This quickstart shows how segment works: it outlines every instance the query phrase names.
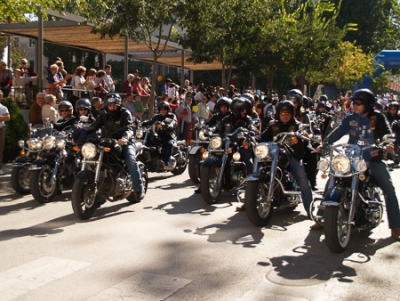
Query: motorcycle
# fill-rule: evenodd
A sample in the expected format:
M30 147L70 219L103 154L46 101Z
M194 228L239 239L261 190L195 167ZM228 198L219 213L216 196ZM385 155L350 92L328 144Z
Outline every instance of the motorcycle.
M27 141L21 140L18 141L18 145L20 149L19 154L14 161L12 165L11 182L12 187L18 194L23 195L27 195L31 193L31 190L29 184L30 183L29 174L32 162L36 160L38 153L42 149L42 144L41 139L47 135L51 135L52 129L51 124L48 118L46 119L43 125L32 127L31 123L29 126L29 133Z
M202 197L207 203L212 204L217 202L223 189L236 194L238 201L242 201L242 195L246 183L245 180L247 173L246 165L241 159L239 151L241 147L249 149L255 145L255 140L248 129L239 127L232 133L227 133L225 139L214 133L211 137L208 150L203 153L203 162L200 169L200 176L201 182L200 189Z
M350 236L352 227L362 230L375 228L381 223L383 212L383 203L379 195L378 186L375 179L370 174L368 170L368 160L364 159L364 154L369 153L375 145L364 146L344 143L331 146L328 146L327 151L329 155L318 162L318 169L323 173L321 177L325 178L329 176L324 193L322 198L315 198L311 204L312 212L311 217L315 222L324 226L325 240L328 247L332 252L337 253L343 252L347 246L350 240ZM394 138L390 135L385 135L382 143L377 146L380 148L385 144L394 142ZM320 202L318 213L314 213L317 207L315 202Z
M67 190L71 189L75 176L80 168L80 158L77 156L78 148L72 144L71 137L70 138L71 132L67 130L60 132L53 130L52 134L44 137L41 142L42 147L38 154L36 160L31 165L30 174L29 178L32 195L37 202L44 203L52 201L57 194L61 194L63 190Z
M294 178L289 169L289 160L293 151L292 147L299 142L299 139L308 139L297 132L282 132L275 136L273 142L264 142L257 144L254 150L255 154L254 173L249 175L246 180L245 199L245 206L247 215L250 221L256 226L266 226L269 222L275 208L287 208L294 209L302 200L300 190Z
M192 129L193 132L195 132L195 139L192 144L192 146L189 152L188 165L188 170L189 176L193 183L200 183L200 167L203 160L202 155L206 150L209 144L209 137L207 134L209 130L205 123L204 119L199 119Z
M139 126L136 130L135 136L137 141L142 143L142 148L141 152L138 156L138 160L144 163L148 171L158 173L171 171L170 172L175 175L179 175L183 173L187 166L188 145L185 140L177 141L174 146L172 155L167 166L162 160L164 149L162 141L157 132L163 128L163 122L155 122L153 125L146 127Z
M81 171L76 176L73 184L71 200L74 213L79 219L84 220L89 219L102 204L107 200L111 202L126 199L132 204L140 202L133 190L131 176L123 159L121 158L122 154L122 148L115 139L95 137L82 145L81 152L83 158ZM137 162L145 193L147 192L148 184L148 174L145 165L137 159ZM137 158L140 153L142 146L140 142L135 143Z

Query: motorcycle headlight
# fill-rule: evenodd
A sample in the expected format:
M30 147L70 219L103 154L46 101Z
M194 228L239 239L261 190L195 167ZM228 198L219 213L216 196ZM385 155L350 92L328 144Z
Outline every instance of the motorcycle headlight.
M53 136L45 136L47 137L43 138L43 148L46 150L50 150L54 148L56 144L55 141L55 137Z
M142 139L144 135L143 129L137 129L136 132L136 138L138 139Z
M233 157L234 162L235 161L239 161L241 157L239 152L235 152L232 157Z
M202 157L204 160L208 158L209 156L209 152L205 151L202 155Z
M18 147L20 148L24 148L25 144L25 141L23 140L19 140L18 143Z
M368 166L366 162L364 160L360 159L358 160L356 160L355 165L356 170L359 172L365 172L367 170Z
M211 147L214 149L218 149L220 148L222 144L222 140L221 137L213 137L210 142Z
M335 172L342 174L344 174L350 171L351 164L350 163L350 159L346 156L342 154L340 154L335 156L334 156L332 160L332 167Z
M56 140L56 145L58 149L64 149L66 144L66 143L65 139L59 139L61 138L57 139Z
M27 144L30 151L40 151L42 148L42 141L36 138L32 138L27 140Z
M329 161L325 159L322 159L317 162L317 169L324 172L328 170L329 166Z
M82 147L81 151L84 158L89 160L94 158L95 157L97 153L97 149L95 145L91 143L85 143Z
M260 159L263 159L268 157L270 152L269 147L266 145L260 144L256 146L255 151L255 156Z
M200 130L198 134L199 139L203 141L205 141L209 138L206 136L206 131L204 130Z

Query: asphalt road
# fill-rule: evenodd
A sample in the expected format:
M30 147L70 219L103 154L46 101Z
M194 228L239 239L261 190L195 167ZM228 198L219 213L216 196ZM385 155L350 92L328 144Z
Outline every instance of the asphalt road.
M73 214L70 200L71 192L66 192L51 203L40 205L29 195L22 197L13 192L9 182L10 165L3 167L8 173L0 177L0 300L58 301L67 300L87 301L110 300L164 300L168 301L195 300L239 300L243 301L268 300L280 301L315 300L400 300L398 291L400 260L400 243L391 239L386 220L370 234L353 231L349 246L343 254L332 254L325 244L323 231L308 231L312 222L307 220L304 209L300 206L293 211L281 210L275 211L269 226L264 228L255 227L249 222L245 213L234 212L238 204L232 196L225 194L217 205L207 205L198 194L193 194L195 187L188 178L187 172L179 176L169 174L151 174L148 194L140 204L131 205L125 201L104 204L89 221L79 221ZM400 169L394 169L392 176L399 190ZM324 188L324 182L320 179L317 187Z

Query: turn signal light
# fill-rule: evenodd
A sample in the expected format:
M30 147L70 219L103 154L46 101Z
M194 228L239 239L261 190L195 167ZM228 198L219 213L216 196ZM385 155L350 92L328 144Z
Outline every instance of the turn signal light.
M111 148L109 147L104 147L104 152L107 153L111 152Z
M74 152L78 152L80 148L79 147L78 145L73 145L72 149Z

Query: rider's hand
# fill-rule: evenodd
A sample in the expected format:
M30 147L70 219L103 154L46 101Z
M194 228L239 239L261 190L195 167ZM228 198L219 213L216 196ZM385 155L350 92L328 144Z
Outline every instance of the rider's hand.
M321 145L315 148L316 152L316 153L321 154L322 152L322 146Z
M119 139L118 142L119 145L122 146L126 145L128 142L128 140L123 138L121 139Z
M394 151L394 147L393 144L389 143L391 144L386 145L386 152L388 153L392 153Z

